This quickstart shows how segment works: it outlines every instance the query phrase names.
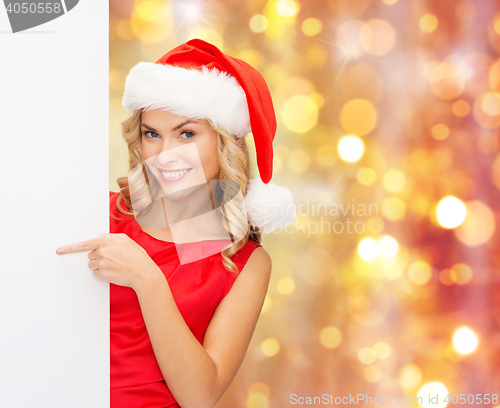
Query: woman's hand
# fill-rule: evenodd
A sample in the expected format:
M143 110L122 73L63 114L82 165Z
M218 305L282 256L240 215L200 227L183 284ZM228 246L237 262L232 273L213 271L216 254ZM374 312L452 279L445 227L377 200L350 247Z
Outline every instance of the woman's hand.
M164 276L160 269L149 256L145 250L127 235L122 233L113 233L111 234L103 234L93 239L76 243L58 248L56 252L59 254L67 254L88 251L89 265L96 277L117 285L130 287L134 289L146 282Z

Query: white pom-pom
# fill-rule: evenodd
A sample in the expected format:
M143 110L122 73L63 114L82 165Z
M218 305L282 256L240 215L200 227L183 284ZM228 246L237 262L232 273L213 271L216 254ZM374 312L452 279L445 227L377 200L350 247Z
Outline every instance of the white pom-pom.
M277 185L272 183L264 184L260 177L250 180L246 195L244 199L244 204L248 220L253 227L258 227L261 232L268 233L278 228L284 228L295 220L296 216L296 210L291 192L286 187Z

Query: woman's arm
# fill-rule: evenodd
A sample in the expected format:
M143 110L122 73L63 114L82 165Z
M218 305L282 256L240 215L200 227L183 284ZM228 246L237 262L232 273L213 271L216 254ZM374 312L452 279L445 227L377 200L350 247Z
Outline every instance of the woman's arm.
M258 247L252 254L227 295L218 305L210 322L201 345L189 329L177 307L168 284L163 275L150 275L136 284L134 288L137 294L145 323L159 366L173 396L183 408L213 408L235 376L243 360L260 314L269 283L271 270L271 260L264 248Z

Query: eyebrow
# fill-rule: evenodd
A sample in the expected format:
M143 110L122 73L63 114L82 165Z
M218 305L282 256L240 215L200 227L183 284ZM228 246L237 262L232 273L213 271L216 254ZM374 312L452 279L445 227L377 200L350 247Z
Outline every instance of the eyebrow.
M173 128L172 131L178 130L179 129L186 125L186 124L193 123L197 124L198 122L194 120L186 120L186 121ZM155 132L157 131L153 128L144 123L141 123L141 126L143 126L150 130L155 131Z

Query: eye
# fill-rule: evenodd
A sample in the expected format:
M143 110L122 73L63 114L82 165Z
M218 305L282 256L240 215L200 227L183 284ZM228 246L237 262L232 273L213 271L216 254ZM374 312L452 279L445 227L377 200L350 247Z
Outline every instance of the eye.
M181 134L181 138L186 139L192 139L190 138L194 137L195 133L190 131L183 131ZM185 135L184 137L182 136Z
M147 134L151 134L154 135L152 134L159 136L156 132L149 131L145 131L147 132L144 132L144 136L145 135L148 137L153 138L157 138L154 136L149 135Z

